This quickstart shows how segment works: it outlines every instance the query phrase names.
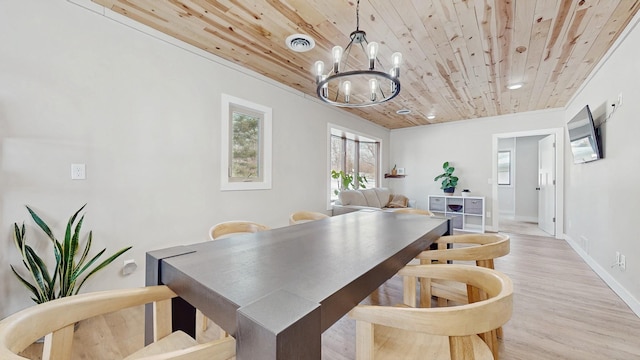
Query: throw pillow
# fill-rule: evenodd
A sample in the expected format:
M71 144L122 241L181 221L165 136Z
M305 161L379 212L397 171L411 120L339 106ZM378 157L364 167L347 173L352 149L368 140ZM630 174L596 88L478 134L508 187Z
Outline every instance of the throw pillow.
M390 201L387 206L387 207L392 208L405 208L407 207L408 199L406 196L403 195L393 194Z

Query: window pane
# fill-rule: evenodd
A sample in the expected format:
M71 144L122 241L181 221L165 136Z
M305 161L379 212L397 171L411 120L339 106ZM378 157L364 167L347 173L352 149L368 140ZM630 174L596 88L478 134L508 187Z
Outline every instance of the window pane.
M260 161L260 117L243 113L236 111L232 111L232 126L230 159L231 169L231 177L235 181L260 180L262 175L261 170L259 165Z
M368 138L341 130L331 129L330 138L330 175L330 198L332 201L338 199L337 192L342 189L354 189L361 188L358 178L366 178L362 185L366 188L373 188L379 184L378 174L379 162L379 142ZM342 183L342 176L335 180L331 176L332 171L338 172L343 171L346 175L347 184Z
M377 150L378 144L370 142L360 142L359 165L359 170L360 176L364 176L367 180L365 183L366 188L371 188L376 187L377 160Z
M511 166L510 157L511 151L498 151L498 185L510 185L510 170Z
M331 152L330 156L331 162L331 170L338 172L343 171L344 157L343 145L344 143L343 138L337 136L331 135ZM339 189L339 179L335 179L331 178L331 200L337 200L338 197L336 193Z
M349 174L353 174L356 169L357 160L356 159L356 144L354 140L347 139L346 142L346 168L344 171Z
M272 149L272 109L246 100L222 94L221 99L221 133L220 190L225 191L271 189Z

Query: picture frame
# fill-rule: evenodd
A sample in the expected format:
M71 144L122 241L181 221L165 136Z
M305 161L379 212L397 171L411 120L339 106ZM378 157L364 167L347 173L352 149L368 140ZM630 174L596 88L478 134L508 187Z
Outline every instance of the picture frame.
M397 168L397 175L405 175L405 168Z

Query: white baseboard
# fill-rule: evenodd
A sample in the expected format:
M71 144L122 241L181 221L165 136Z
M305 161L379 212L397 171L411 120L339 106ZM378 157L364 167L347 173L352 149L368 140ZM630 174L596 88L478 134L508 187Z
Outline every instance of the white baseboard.
M620 284L599 264L588 254L568 235L564 234L564 239L583 259L610 288L625 302L638 317L640 317L640 302L632 295Z
M521 216L517 215L513 217L515 221L529 222L538 223L538 217L536 216Z

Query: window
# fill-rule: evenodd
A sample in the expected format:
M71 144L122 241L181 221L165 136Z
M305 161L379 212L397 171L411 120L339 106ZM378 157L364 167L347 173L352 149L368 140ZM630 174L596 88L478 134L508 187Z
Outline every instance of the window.
M511 185L511 151L498 151L498 185Z
M352 179L348 188L360 188L362 184L366 188L372 188L379 184L379 155L380 141L355 134L341 129L330 128L330 171L343 172ZM337 194L343 187L341 180L330 177L330 197L331 201L337 200Z
M248 101L223 94L222 98L221 131L221 190L244 190L271 189L271 131L272 113L270 108L252 103Z

